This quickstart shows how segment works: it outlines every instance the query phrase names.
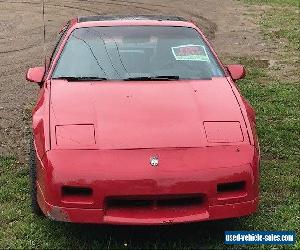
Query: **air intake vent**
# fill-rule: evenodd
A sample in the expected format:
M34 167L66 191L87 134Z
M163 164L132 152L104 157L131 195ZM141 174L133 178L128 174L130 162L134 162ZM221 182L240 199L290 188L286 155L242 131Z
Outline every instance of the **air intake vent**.
M244 182L246 181L241 181L239 182L226 183L218 184L217 187L217 192L220 193L225 193L230 192L241 191L245 190L246 183Z
M92 194L92 189L87 187L83 187L67 186L63 186L62 189L62 195L63 197L70 196L78 196L82 197L91 196Z

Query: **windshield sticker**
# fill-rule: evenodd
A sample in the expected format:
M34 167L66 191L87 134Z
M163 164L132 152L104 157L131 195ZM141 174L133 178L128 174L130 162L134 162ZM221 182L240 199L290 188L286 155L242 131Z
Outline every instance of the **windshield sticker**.
M197 61L209 61L209 58L206 51L205 47L201 45L181 45L183 46L172 47L172 52L176 60L180 60Z

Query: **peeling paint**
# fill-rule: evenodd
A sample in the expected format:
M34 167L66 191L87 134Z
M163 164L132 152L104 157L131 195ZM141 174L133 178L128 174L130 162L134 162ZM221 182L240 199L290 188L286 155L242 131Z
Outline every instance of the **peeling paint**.
M68 215L62 208L56 207L51 208L47 213L47 215L50 219L54 220L59 221L69 222L70 220Z

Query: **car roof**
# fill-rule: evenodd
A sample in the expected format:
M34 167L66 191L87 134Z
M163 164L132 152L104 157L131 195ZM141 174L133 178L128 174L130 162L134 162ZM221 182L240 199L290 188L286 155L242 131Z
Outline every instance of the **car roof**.
M100 15L92 16L84 16L73 18L70 22L70 27L71 31L73 29L85 27L106 26L132 26L130 25L138 26L142 25L163 26L180 26L197 28L194 23L194 22L186 20L185 18L179 16L157 15Z
M130 20L134 21L135 20L144 20L167 21L181 21L185 22L187 21L185 18L177 16L154 15L153 15L98 15L94 16L82 16L77 18L77 21L78 23L95 21L115 21Z

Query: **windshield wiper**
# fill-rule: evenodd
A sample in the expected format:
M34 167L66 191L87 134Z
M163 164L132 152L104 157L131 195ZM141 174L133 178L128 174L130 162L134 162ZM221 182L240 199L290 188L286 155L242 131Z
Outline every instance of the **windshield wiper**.
M52 78L55 79L60 79L70 81L103 81L107 80L107 78L91 77L82 77L66 76L59 76L61 77Z
M165 75L163 76L146 76L130 77L122 80L127 81L166 81L173 80L177 80L181 77L174 75L168 75L170 76Z

